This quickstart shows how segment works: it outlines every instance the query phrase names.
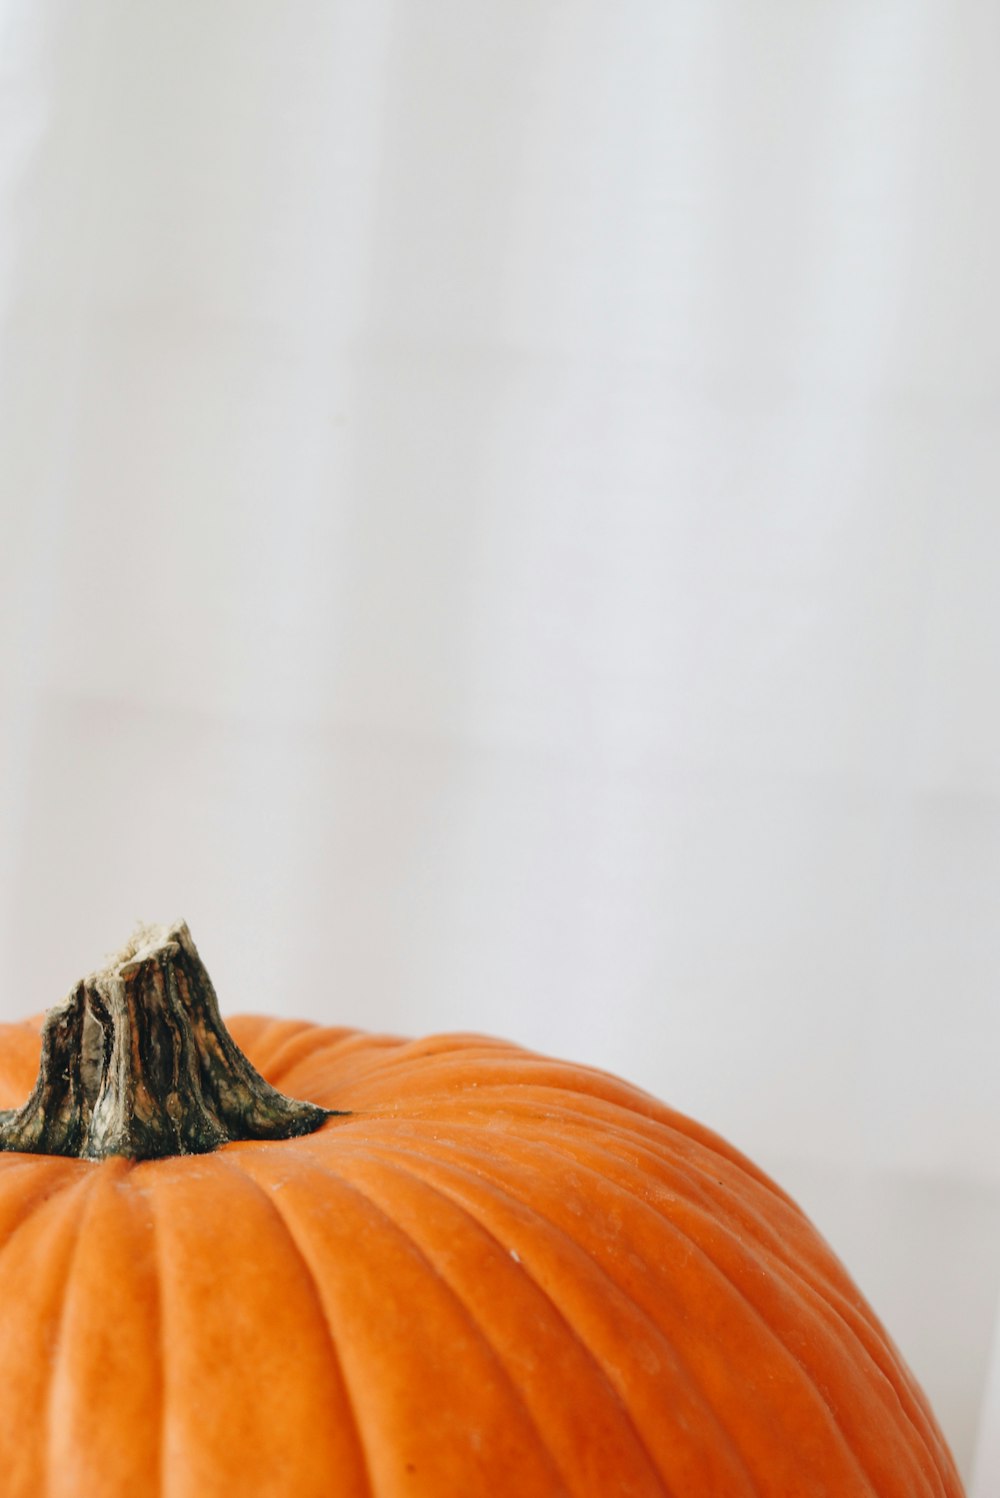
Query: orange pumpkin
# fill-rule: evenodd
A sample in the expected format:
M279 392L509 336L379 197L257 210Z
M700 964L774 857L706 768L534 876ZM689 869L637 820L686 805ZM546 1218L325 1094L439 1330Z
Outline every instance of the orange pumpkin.
M0 1116L0 1494L2 1498L958 1498L962 1487L933 1415L885 1331L817 1232L772 1181L710 1131L609 1075L471 1035L447 1035L414 1042L303 1023L243 1016L230 1025L247 1065L217 1019L214 997L186 927L147 930L107 970L84 982L47 1023L42 1071L29 1105ZM0 1027L0 1105L22 1105L40 1063L37 1024ZM144 1151L134 1140L209 1151L242 1107L244 1134L212 1152ZM318 1106L298 1115L257 1076ZM194 1095L205 1138L180 1117ZM244 1083L265 1099L232 1103ZM264 1139L268 1117L291 1138Z

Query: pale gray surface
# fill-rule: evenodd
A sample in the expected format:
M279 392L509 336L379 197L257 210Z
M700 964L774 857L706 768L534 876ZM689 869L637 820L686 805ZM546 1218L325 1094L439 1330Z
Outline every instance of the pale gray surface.
M999 91L1000 10L971 0L908 4L622 0L619 4L360 0L8 0L0 5L0 935L0 1007L11 1017L51 1002L125 936L134 917L189 920L227 1006L272 1009L406 1031L459 1027L501 1032L626 1073L732 1136L752 1154L854 1182L903 1177L933 1216L946 1181L970 1244L968 1293L953 1320L908 1295L893 1330L918 1350L967 1469L978 1408L984 1305L995 1304L1000 1264L981 1253L985 1199L1000 1186L1000 615ZM823 1225L834 1242L865 1225L895 1263L915 1220L846 1183ZM930 1235L922 1263L930 1276L948 1267L943 1239Z

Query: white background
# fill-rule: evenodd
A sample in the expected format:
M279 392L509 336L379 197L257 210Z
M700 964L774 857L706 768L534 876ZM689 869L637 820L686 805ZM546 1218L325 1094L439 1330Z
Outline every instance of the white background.
M978 0L685 0L0 0L0 1012L9 1019L52 1003L142 918L188 917L228 1010L250 1007L404 1032L485 1029L622 1072L729 1135L797 1193L859 1278L925 1383L967 1474L980 1447L977 1498L1000 1492L1000 1349L992 1386L996 1425L981 1420L1000 1272L1000 89L1000 9Z

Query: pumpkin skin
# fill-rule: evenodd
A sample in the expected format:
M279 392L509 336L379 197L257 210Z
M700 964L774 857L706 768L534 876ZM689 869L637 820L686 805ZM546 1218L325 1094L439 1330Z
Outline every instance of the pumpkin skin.
M926 1401L879 1322L814 1227L765 1175L717 1136L615 1078L480 1037L450 1034L415 1042L259 1017L230 1020L231 1034L265 1078L290 1095L349 1112L302 1139L230 1143L214 1153L138 1161L0 1153L0 1495L4 1498L333 1498L466 1498L511 1493L523 1498L959 1498L962 1484ZM0 1026L0 1107L22 1104L40 1062L38 1026Z

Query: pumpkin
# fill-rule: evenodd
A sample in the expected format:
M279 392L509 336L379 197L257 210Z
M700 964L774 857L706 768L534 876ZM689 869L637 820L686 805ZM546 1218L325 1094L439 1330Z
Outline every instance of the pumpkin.
M465 1498L512 1493L521 1498L957 1498L961 1483L927 1403L878 1320L820 1236L776 1184L719 1137L614 1077L469 1034L407 1040L256 1016L220 1021L214 992L185 925L144 929L105 970L84 980L44 1024L0 1026L0 1406L1 1498L349 1498Z

